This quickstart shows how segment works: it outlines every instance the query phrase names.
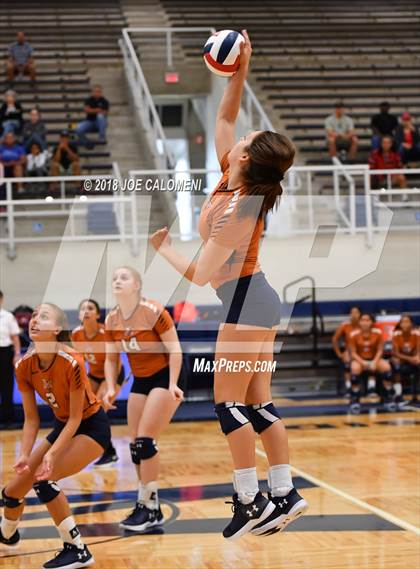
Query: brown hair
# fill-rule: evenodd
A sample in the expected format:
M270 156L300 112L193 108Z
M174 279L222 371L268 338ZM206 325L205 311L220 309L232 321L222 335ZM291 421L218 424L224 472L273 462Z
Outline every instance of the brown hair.
M62 309L53 303L45 302L41 303L48 306L52 308L55 314L56 318L56 322L58 326L63 329L57 334L56 338L58 342L70 342L70 336L68 323L66 314Z
M262 217L275 207L283 191L282 187L280 183L288 169L292 166L296 151L295 147L291 141L285 136L271 131L263 131L257 135L245 149L250 159L248 167L244 170L243 175L247 196L260 196L263 204L258 206L258 217ZM249 205L246 209L247 213L250 211ZM254 203L254 211L257 204ZM251 200L256 201L260 203L260 200Z
M115 269L114 268L114 272L119 269L124 269L130 272L133 278L138 282L139 286L139 294L140 294L142 287L142 279L140 274L137 270L130 266L127 266L123 265L125 266L120 266Z

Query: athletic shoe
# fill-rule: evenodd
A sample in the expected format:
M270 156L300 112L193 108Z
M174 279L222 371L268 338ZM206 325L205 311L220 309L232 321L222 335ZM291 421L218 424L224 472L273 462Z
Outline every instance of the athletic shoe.
M351 394L350 403L350 412L353 414L358 414L361 412L360 395L359 393L353 393Z
M111 450L109 450L105 451L101 457L94 463L93 467L98 468L105 468L110 466L118 461L118 456L113 446Z
M385 394L384 401L383 405L384 405L385 410L392 412L396 410L397 408L397 403L396 403L394 394Z
M119 525L123 528L130 531L142 532L154 527L164 524L164 518L160 507L157 509L152 509L148 508L143 504L139 502L136 502L136 506L128 516Z
M272 496L269 492L268 498L274 503L276 507L272 514L263 521L256 525L251 531L252 534L257 535L271 535L273 528L277 531L283 531L287 525L294 521L301 516L307 511L308 507L307 501L299 495L294 487L286 496L280 497Z
M259 491L252 502L248 504L241 503L237 494L233 494L233 502L225 502L232 504L233 518L223 531L223 535L226 539L235 540L252 530L252 528L270 516L275 509L275 504L266 498Z
M366 392L366 396L370 399L374 399L378 397L378 395L375 387L370 387L372 388L368 388Z
M409 403L408 401L404 399L402 395L400 395L395 397L395 403L398 409L402 409L408 405Z
M82 550L73 544L64 543L63 548L56 556L55 558L47 562L43 566L44 569L77 569L90 566L94 564L94 558L85 545Z
M9 538L5 538L2 534L1 529L0 530L0 543L10 546L14 546L18 544L20 540L20 535L18 530L15 531L13 535Z

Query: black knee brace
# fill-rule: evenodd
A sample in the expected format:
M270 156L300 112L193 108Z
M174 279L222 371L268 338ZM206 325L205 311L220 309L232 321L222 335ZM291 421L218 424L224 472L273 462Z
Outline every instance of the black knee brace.
M33 485L33 489L34 489L40 502L44 504L48 503L58 496L61 491L56 482L52 481L48 481L44 480L44 481L37 482Z
M386 371L388 372L383 372L379 374L379 376L383 382L384 381L391 382L393 377L392 371Z
M135 442L129 444L130 452L132 461L135 465L139 465L141 461L140 452L140 448Z
M361 383L361 374L352 374L351 377L351 383L352 389L357 390L356 388L359 388Z
M24 499L19 499L12 497L6 495L5 490L4 488L1 493L0 504L1 507L6 507L12 509L20 506L24 501Z
M247 408L243 403L233 402L224 402L215 405L215 411L218 417L222 432L227 435L237 429L250 422L249 412Z
M247 406L250 421L255 431L260 434L269 427L276 421L280 420L280 417L272 401L269 402L252 405Z
M158 448L156 442L153 438L147 437L138 437L133 444L134 444L136 448L135 452L136 454L136 458L138 457L139 461L144 460L150 459L158 453Z

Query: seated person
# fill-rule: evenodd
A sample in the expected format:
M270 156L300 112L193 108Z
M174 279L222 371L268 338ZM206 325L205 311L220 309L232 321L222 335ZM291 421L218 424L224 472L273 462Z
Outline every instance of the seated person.
M392 340L392 363L396 376L396 381L394 384L394 388L396 395L396 401L399 406L404 405L404 400L402 396L402 391L401 376L408 377L412 376L413 397L416 395L418 378L420 369L420 331L415 328L414 321L410 315L403 315L394 332Z
M387 135L382 138L380 148L371 152L369 156L369 165L371 170L394 169L404 168L403 167L400 156L393 148L393 140L391 136ZM401 188L407 188L407 181L404 174L392 174L391 177L392 182L396 184ZM372 177L372 187L378 187L386 183L387 174L380 174Z
M358 145L358 140L355 132L353 120L349 116L345 114L345 110L342 102L340 101L336 103L334 113L328 116L325 120L325 127L327 138L327 142L330 156L334 158L337 154L337 150L344 150L348 151L348 157L352 160L354 160L356 156Z
M12 89L5 92L5 99L0 108L0 124L2 129L3 135L7 134L9 132L16 134L20 134L23 126L23 109L21 104L16 99L16 94Z
M31 145L29 154L27 154L26 159L26 165L27 175L33 177L37 177L48 176L48 169L47 162L48 158L46 150L42 150L41 146L37 142L33 142Z
M404 112L401 117L401 123L397 128L395 134L395 139L399 154L400 154L401 160L404 165L414 161L420 161L420 137L418 128L414 124L410 113Z
M372 151L380 148L381 139L385 136L389 136L393 137L398 124L398 120L396 116L390 113L390 106L388 102L385 101L380 104L380 112L374 115L371 120L372 138Z
M3 144L0 144L0 162L4 165L5 177L23 177L23 170L26 160L24 148L16 142L15 136L12 132L8 132L4 137ZM18 188L22 189L22 184L18 183Z
M76 145L70 141L70 135L68 131L64 130L60 135L59 141L53 151L50 172L50 176L56 176L72 174L77 176L81 174L80 161Z
M350 375L350 363L351 359L350 350L350 340L351 336L354 332L359 330L359 323L361 312L360 308L357 306L353 306L350 310L349 319L341 324L339 326L335 332L332 339L333 348L337 356L341 361L344 368L344 375L345 385L347 393L350 393L351 386ZM344 345L342 350L340 344L342 338Z
M394 393L392 387L392 371L389 362L383 359L383 340L381 330L374 328L375 319L370 313L362 313L359 323L360 330L353 333L350 340L351 354L351 406L355 411L360 409L360 403L361 381L363 374L373 373L378 376L382 380L385 393L384 401L387 406L394 403Z
M30 119L24 123L22 135L23 140L23 144L25 148L26 152L28 152L32 144L36 143L40 146L42 150L46 150L47 146L46 137L46 129L45 125L41 119L39 111L37 108L33 108L30 112Z
M89 148L93 148L94 144L84 135L89 132L99 132L99 142L106 142L107 115L109 110L109 103L107 99L102 96L102 87L99 85L95 85L91 92L91 96L86 99L84 109L86 113L86 118L77 125L76 132L80 141L80 143Z
M25 35L23 31L19 31L16 35L16 41L9 46L8 53L9 57L7 63L7 76L9 82L13 82L15 77L20 74L24 74L29 75L31 81L35 81L36 78L35 65L33 58L33 50L29 42L25 40Z

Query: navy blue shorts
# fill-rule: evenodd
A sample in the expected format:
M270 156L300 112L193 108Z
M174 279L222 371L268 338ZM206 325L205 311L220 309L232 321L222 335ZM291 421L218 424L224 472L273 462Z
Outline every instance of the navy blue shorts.
M150 376L146 377L134 377L133 384L132 383L131 393L141 394L148 395L152 389L157 388L169 389L169 367L165 367L154 374Z
M125 376L124 369L125 368L121 367L117 380L117 385L121 386L124 382ZM105 377L100 378L93 375L89 373L88 378L94 381L99 384L103 383L105 381Z
M264 273L259 272L252 275L229 281L220 286L216 291L217 296L222 302L224 311L223 322L228 323L259 326L260 327L272 328L280 323L281 311L281 302L278 294L269 284L266 279Z
M106 450L108 448L111 441L111 432L108 418L102 407L94 414L85 420L82 420L79 427L74 435L75 436L82 434L88 436L94 440ZM46 438L51 445L55 442L66 424L67 423L62 422L55 418L53 430L48 434Z

